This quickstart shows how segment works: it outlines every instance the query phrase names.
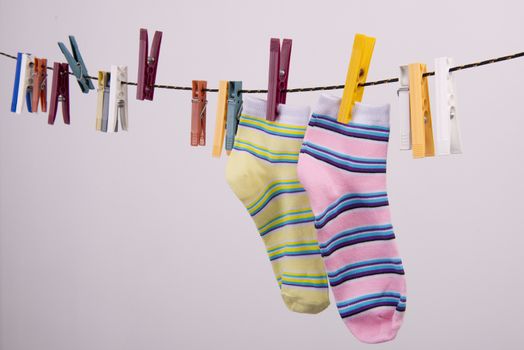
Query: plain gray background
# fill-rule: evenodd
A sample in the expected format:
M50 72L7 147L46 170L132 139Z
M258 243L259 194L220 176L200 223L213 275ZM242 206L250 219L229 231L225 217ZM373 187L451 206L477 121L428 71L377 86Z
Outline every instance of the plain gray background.
M55 126L47 126L47 115L16 115L9 112L16 61L0 57L0 350L269 349L363 349L369 346L357 342L341 321L334 306L315 316L290 313L282 302L263 245L247 212L225 183L224 170L227 158L211 159L211 147L190 148L190 93L156 89L154 102L134 100L136 88L129 88L130 132L110 135L95 132L96 92L83 96L74 79L70 80L72 125L63 125L60 112ZM157 82L190 86L191 79L205 79L215 88L219 79L243 80L245 88L266 88L270 36L294 38L289 87L344 83L354 34L360 32L377 37L369 80L396 76L399 64L420 61L432 69L434 57L449 55L461 64L524 50L522 4L518 1L249 1L49 1L0 0L0 50L13 54L22 51L64 62L56 42L75 34L91 75L114 64L128 64L131 79L136 80L139 28L164 30ZM384 349L522 349L524 275L522 261L524 224L520 197L524 196L522 153L524 59L455 73L465 151L463 155L419 160L400 150L395 84L365 88L364 103L392 103L392 136L389 152L389 189L393 220L407 273L408 307L404 325L395 341L379 346ZM314 105L319 93L289 94L288 103ZM209 96L208 143L212 142L217 95Z

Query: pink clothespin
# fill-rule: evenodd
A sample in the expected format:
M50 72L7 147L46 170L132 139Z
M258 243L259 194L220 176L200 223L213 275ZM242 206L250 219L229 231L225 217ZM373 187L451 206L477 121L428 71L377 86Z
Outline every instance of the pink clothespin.
M162 31L155 31L151 49L151 53L149 56L148 45L148 34L147 29L140 29L139 63L137 91L137 100L153 100L155 82L162 36Z
M275 38L271 38L270 45L270 58L269 67L268 90L267 106L266 119L270 121L276 120L278 104L284 104L286 101L286 91L288 84L291 51L292 45L292 39L283 39L282 48L280 46L280 39Z

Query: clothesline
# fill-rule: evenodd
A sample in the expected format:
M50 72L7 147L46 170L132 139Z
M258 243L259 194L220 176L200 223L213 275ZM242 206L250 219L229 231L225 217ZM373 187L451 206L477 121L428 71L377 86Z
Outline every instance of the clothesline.
M452 72L468 69L510 60L516 59L524 56L524 52L519 52L513 54L485 60L452 67L449 72ZM309 87L293 88L285 90L289 93L336 90L343 89L345 85L333 85ZM398 82L398 78L388 78L379 80L367 82L360 86L374 86ZM187 86L182 86L157 84L153 86L159 89L186 90L191 91L193 87ZM240 91L245 94L254 93L267 93L268 89L248 89ZM16 56L4 52L0 52L2 56L16 60ZM211 92L218 92L218 88L208 88L204 91ZM434 76L434 71L424 73L424 76ZM137 82L122 82L128 85L136 86ZM89 79L98 80L98 77L89 76ZM47 70L53 70L53 68L48 66ZM70 71L69 74L74 75Z

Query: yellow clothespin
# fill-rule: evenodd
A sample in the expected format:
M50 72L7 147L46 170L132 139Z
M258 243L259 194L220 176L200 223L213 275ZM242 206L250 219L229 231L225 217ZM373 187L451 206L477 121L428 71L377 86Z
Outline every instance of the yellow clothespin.
M427 77L423 76L427 69L425 64L415 63L409 65L409 89L410 111L412 146L413 158L420 158L434 156L435 153L434 146L431 112L430 105L428 83Z
M226 124L227 108L228 85L228 81L223 81L223 80L219 82L219 87L217 105L217 110L215 128L213 144L212 153L212 157L220 157L222 150L224 142Z
M358 85L364 83L365 83L367 76L376 39L362 34L356 34L354 40L352 52L348 70L342 99L337 118L338 122L347 123L351 120L353 105L354 107L355 102L359 102L362 100L364 89L364 87Z

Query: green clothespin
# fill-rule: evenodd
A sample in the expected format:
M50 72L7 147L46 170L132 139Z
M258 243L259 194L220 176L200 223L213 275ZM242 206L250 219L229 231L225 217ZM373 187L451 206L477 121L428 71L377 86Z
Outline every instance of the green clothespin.
M70 35L69 38L71 46L73 52L72 55L62 41L58 43L59 47L67 60L71 69L77 80L83 93L87 93L95 88L90 78L86 67L79 50L78 45L74 36Z
M242 81L229 81L228 92L228 98L227 96L228 103L227 107L226 130L226 135L225 148L228 155L233 148L234 141L236 133L240 115L242 110Z

